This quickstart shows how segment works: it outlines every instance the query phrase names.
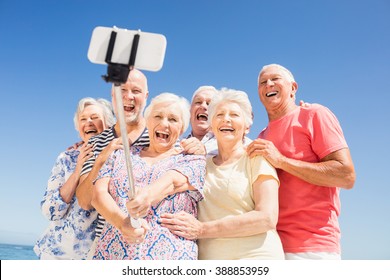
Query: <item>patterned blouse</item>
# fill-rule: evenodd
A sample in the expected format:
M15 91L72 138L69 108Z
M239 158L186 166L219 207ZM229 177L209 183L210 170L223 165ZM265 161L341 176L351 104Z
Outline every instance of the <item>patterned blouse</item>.
M95 232L97 213L95 210L86 211L81 208L78 203L75 194L69 204L63 201L59 191L64 184L75 169L79 152L78 150L72 149L60 154L52 170L48 183L47 189L41 202L41 210L43 214L50 221L49 225L35 245L34 250L38 257L43 253L51 255L54 259L85 259L95 236Z
M128 259L133 260L137 259L146 260L181 260L179 259L192 260L197 259L198 251L196 241L184 239L173 234L166 228L161 227L157 221L161 213L176 213L181 211L185 211L197 217L197 202L203 199L203 188L205 173L205 156L177 154L161 160L149 166L139 155L143 147L131 147L134 178L134 185L143 189L163 175L168 170L175 170L186 176L196 191L187 191L168 196L156 205L154 204L145 218L151 228L147 233L144 242L140 244L135 244L127 243L122 237L118 229L106 222L95 252L94 259ZM127 213L126 203L128 200L128 190L129 190L126 164L123 150L117 150L110 157L100 171L97 179L105 177L110 177L109 186L109 192L119 207L123 212Z

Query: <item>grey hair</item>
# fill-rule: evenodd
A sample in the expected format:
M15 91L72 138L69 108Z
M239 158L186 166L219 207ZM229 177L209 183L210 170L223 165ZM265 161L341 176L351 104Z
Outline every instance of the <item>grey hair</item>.
M209 105L208 110L209 116L208 121L211 125L211 121L214 116L216 112L216 108L221 104L226 103L236 103L241 109L244 114L245 124L248 128L253 124L253 116L252 107L247 94L243 91L225 88L222 88L219 92L219 94L216 94L212 99Z
M151 102L147 108L145 109L144 114L145 119L149 119L148 118L156 105L163 103L175 104L179 106L180 110L180 114L183 124L181 133L184 133L187 129L189 125L190 119L190 105L187 99L185 98L172 93L165 92L158 95L151 100Z
M103 117L104 122L107 127L110 127L115 124L115 119L111 103L107 100L102 98L97 99L89 97L88 97L81 99L78 104L77 109L74 116L74 122L75 128L78 132L78 120L79 116L84 109L88 106L92 105L96 105L102 109Z
M194 99L197 94L203 91L212 91L214 93L218 93L218 90L213 86L201 86L197 89L196 89L192 96L191 103L192 103Z
M278 68L284 72L287 76L288 77L290 82L295 82L295 79L293 75L290 70L289 70L283 66L278 64L270 64L263 66L260 72L259 71L258 80L258 85L260 81L260 76L262 72L266 70L266 69L270 67L274 67Z

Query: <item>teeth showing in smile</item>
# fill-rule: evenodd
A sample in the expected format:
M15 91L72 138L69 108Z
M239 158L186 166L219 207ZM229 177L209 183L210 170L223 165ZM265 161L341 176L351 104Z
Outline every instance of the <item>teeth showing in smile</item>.
M206 114L201 114L203 113L197 115L197 120L201 120L206 121L208 120L208 115Z
M223 127L225 128L220 128L220 131L225 132L225 131L232 132L234 131L234 129L230 127Z
M156 131L156 136L163 139L168 139L169 135L168 133L159 131Z
M128 106L124 106L124 110L126 111L130 111L134 109L136 107L133 105L126 105Z
M97 130L87 130L86 129L85 134L96 133L97 133Z
M276 95L278 93L276 92L268 92L267 94L266 92L266 97L271 97Z

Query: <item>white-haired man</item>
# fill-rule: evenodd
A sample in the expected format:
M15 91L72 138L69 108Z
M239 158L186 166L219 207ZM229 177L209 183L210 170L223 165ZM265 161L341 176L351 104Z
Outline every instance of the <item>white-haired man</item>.
M277 170L280 181L279 196L279 217L277 229L283 244L286 259L341 259L340 240L340 230L338 222L338 218L340 211L340 203L339 196L340 188L351 189L355 181L355 172L349 149L346 142L340 125L337 119L329 109L318 104L307 104L303 106L296 105L295 100L298 85L290 71L281 65L271 64L263 67L259 74L258 83L258 91L259 97L267 112L269 120L268 125L248 147L247 151L250 156L263 155Z

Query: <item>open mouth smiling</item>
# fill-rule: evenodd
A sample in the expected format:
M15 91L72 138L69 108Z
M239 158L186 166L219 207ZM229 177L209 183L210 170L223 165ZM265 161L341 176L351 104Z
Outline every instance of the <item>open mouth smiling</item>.
M269 92L265 94L266 97L270 97L274 96L279 92L274 91L273 92Z
M206 121L208 120L208 115L206 114L201 113L196 116L197 118L197 120Z
M134 110L135 106L136 105L131 104L133 105L125 105L124 107L124 111L128 111L127 112Z
M156 137L164 139L168 139L169 137L169 133L160 131L156 131L155 136L156 134Z
M219 129L221 132L234 132L235 130L231 127L223 127Z
M91 134L96 134L97 132L97 130L95 129L90 129L88 130L87 130L83 133L88 134L86 135L93 133Z

